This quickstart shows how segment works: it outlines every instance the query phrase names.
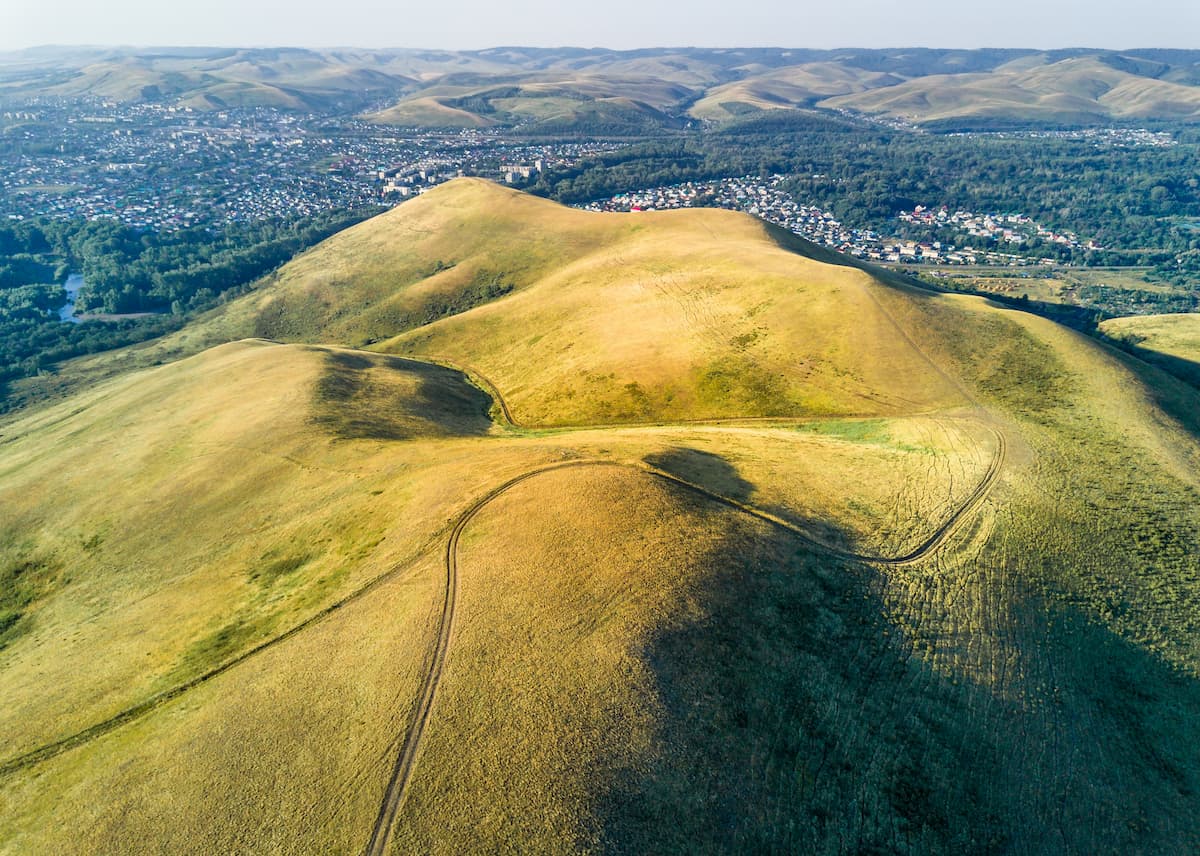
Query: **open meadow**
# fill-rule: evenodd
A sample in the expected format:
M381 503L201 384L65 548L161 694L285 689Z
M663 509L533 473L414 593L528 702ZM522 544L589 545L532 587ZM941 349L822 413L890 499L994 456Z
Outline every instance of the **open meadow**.
M0 421L0 853L453 853L458 852L1185 853L1200 837L1200 570L1200 392L1155 366L1038 317L971 297L929 292L894 274L853 265L744 215L704 210L623 215L582 213L477 180L457 180L325 241L234 300L163 339L76 361L27 387L55 397Z

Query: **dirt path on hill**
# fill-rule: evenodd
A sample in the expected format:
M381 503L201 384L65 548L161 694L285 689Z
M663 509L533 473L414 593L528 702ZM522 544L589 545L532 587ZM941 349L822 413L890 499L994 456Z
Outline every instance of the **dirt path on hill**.
M920 562L938 551L985 500L1004 469L1008 443L985 409L952 378L930 361L931 367L964 393L996 440L996 452L982 479L963 503L919 546L904 555L893 557L855 553L824 542L788 520L649 465L590 459L572 460L539 467L512 478L481 496L456 518L446 542L444 562L446 581L437 635L403 743L389 779L366 850L368 856L384 853L419 755L422 738L431 715L450 646L458 587L458 543L466 527L488 504L516 486L541 474L572 467L608 466L632 469L783 529L815 549L835 557L884 566L901 566ZM444 527L427 542L410 561L403 562L288 630L189 681L161 693L74 734L0 763L0 778L83 745L141 717L330 616L406 568L445 534ZM553 426L565 430L607 430L628 428L746 424L803 425L813 418L728 418L578 426ZM402 357L459 370L494 399L504 422L511 428L530 428L519 424L496 384L474 369L446 358ZM873 414L868 417L820 417L820 422L860 418L900 418L923 415L914 413L890 417Z
M917 563L939 550L986 498L999 478L1006 458L1006 443L1003 433L993 430L997 439L996 453L984 476L969 497L917 548L902 556L890 557L856 553L822 542L801 527L771 513L723 495L651 466L599 460L577 460L542 467L513 478L484 495L459 517L448 540L445 553L446 587L437 640L410 725L389 781L365 852L367 856L382 856L386 851L395 817L401 806L418 757L420 746L436 697L452 638L454 612L458 589L458 543L465 528L487 505L514 487L539 475L572 467L607 466L631 469L672 484L787 531L817 550L844 559L880 565L899 566Z
M536 469L515 478L486 495L459 518L449 536L455 544L462 527L489 501L516 484L544 472L569 466L590 465L627 466L674 483L717 502L759 518L791 532L816 549L847 558L892 566L914 563L928 555L948 539L969 512L982 502L998 477L1005 459L1004 434L990 427L997 439L997 453L983 479L965 503L916 549L901 557L871 556L851 553L821 541L799 527L773 514L716 493L702 486L649 466L597 460L566 462ZM192 679L155 695L112 716L66 737L23 753L0 763L1 778L85 744L146 715L190 690L200 686L321 621L368 593L410 565L412 560L425 553L447 531L443 528L413 556L295 626ZM499 392L492 389L510 425L516 426ZM713 420L691 424L726 424L736 420ZM792 420L772 419L773 424L786 424ZM607 428L630 427L622 424Z

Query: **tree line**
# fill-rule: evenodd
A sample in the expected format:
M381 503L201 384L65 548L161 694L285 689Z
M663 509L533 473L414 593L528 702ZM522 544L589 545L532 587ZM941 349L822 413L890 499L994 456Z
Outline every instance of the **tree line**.
M45 370L60 360L146 340L180 327L190 315L248 287L254 281L321 240L372 215L380 209L333 212L312 218L232 224L222 229L194 228L167 233L133 228L110 219L9 221L0 225L0 384ZM83 274L86 284L76 298L76 311L111 314L152 313L151 317L68 324L59 320L58 311L67 301L62 283L71 271Z
M746 175L787 174L786 187L800 203L818 205L849 226L918 239L926 237L921 230L896 221L896 214L922 204L983 213L1022 213L1053 230L1073 232L1106 248L1090 251L1034 242L1021 252L1080 263L1170 265L1178 255L1200 249L1200 181L1195 168L1198 145L1193 135L1181 134L1179 145L1163 147L1101 143L1095 139L1010 135L958 136L922 134L862 125L818 114L783 114L763 117L701 135L648 142L589 159L571 167L544 173L528 183L527 190L568 203L583 203L647 187Z

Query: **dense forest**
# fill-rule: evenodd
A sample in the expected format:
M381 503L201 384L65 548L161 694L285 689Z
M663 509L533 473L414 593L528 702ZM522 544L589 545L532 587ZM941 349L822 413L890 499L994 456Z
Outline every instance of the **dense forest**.
M219 232L202 229L162 232L138 230L108 219L14 221L0 225L0 384L39 372L63 359L143 341L180 327L188 316L248 287L252 282L319 241L377 212L373 209L331 214L315 218L235 224ZM82 273L87 284L76 298L75 311L115 316L148 313L142 317L110 318L76 324L60 322L58 311L68 300L62 284L70 272Z
M1058 246L1025 246L1022 252L1090 264L1156 264L1170 267L1177 255L1200 248L1200 181L1196 168L1197 140L1186 134L1173 146L1122 145L1090 138L1012 134L932 135L869 126L808 114L761 118L695 137L647 142L538 176L526 189L570 204L591 201L634 189L724 177L788 174L787 188L799 202L821 206L847 225L921 240L927 235L897 222L896 214L920 204L980 212L1020 212L1051 228L1072 231L1105 247L1102 251L1070 251Z

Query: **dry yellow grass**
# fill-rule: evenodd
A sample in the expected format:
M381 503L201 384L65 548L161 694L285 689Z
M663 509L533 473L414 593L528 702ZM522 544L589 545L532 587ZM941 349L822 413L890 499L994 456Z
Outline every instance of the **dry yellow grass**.
M1113 338L1127 341L1142 348L1200 364L1200 314L1190 313L1130 317L1110 319L1101 323L1100 328L1102 332Z
M0 568L22 599L0 649L0 851L18 853L163 851L350 852L368 847L381 806L396 808L389 851L948 852L1034 849L1050 839L1069 851L1176 851L1200 834L1200 759L1187 736L1200 710L1200 396L1162 373L1045 320L967 297L930 294L792 253L760 222L724 213L588 216L471 180L455 183L317 247L251 294L170 339L110 358L110 367L162 359L270 325L276 338L356 346L480 282L505 281L513 290L374 345L449 358L487 376L521 425L491 421L503 408L457 370L331 345L239 341L160 367L131 372L0 426ZM39 759L13 759L132 710L131 714ZM384 798L409 747L415 760L391 804ZM912 562L875 562L926 544Z
M886 550L950 512L967 484L951 474L978 475L981 453L963 453L972 429L923 420L794 426L727 426L546 432L496 429L486 418L487 398L449 370L362 352L248 341L212 349L197 357L122 378L6 426L0 469L6 561L33 557L55 572L21 619L24 629L2 652L4 762L86 729L232 662L238 665L55 757L8 776L0 836L24 852L52 852L66 830L40 822L45 812L72 806L89 819L83 850L125 849L134 839L220 849L240 840L257 850L289 849L292 834L308 849L343 849L370 818L388 770L385 749L367 751L372 739L393 747L409 713L439 596L438 540L457 511L504 478L550 462L573 458L606 459L632 467L616 483L649 479L635 470L646 463L733 498L759 504L836 544ZM409 684L371 677L364 660L312 663L326 634L368 633L384 609L395 612L395 634L345 655L384 657ZM630 512L616 489L589 511L616 525ZM246 790L217 795L206 785L231 766L249 783ZM292 818L286 829L250 830L268 804ZM326 736L352 709L358 731L341 740ZM348 695L338 689L346 674L362 674L367 687ZM913 492L915 474L929 492L896 507L895 496ZM830 528L829 516L845 513L847 533ZM260 748L230 755L229 730L241 734L234 746ZM861 489L837 490L831 479L859 480ZM95 793L121 793L120 801L88 803ZM287 735L316 745L297 755ZM214 816L189 810L201 801ZM906 508L921 520L894 518ZM272 643L297 626L301 634Z
M549 203L521 199L522 223L548 230L575 244L574 252L551 267L537 267L512 295L387 340L377 347L390 352L424 354L468 362L502 387L518 419L536 425L748 416L863 415L895 414L965 403L959 392L929 368L916 350L899 337L872 297L879 284L863 271L812 260L787 250L763 223L743 215L705 210L608 216L566 211ZM483 182L464 182L428 200L455 210L463 203L475 208L517 207L506 192Z
M1130 118L1166 116L1193 122L1200 114L1200 88L1131 74L1114 68L1095 57L1078 57L1040 65L1020 63L985 73L934 75L913 79L894 86L828 98L820 106L887 114L912 121L923 122L971 117L1000 117L1068 121L1078 121L1090 117Z
M367 117L370 121L382 124L403 126L446 127L462 127L466 128L485 127L496 124L485 117L451 106L433 96L424 96L404 100L391 107Z
M822 99L900 83L901 78L882 72L872 72L828 62L819 62L774 69L710 89L689 110L689 115L699 118L720 121L736 118L748 107L759 110L786 109L808 106Z
M295 259L251 293L160 342L64 367L66 377L183 356L209 345L253 335L286 341L324 342L454 359L470 364L502 386L518 419L532 424L605 423L736 416L897 415L964 404L962 395L930 366L878 308L879 281L858 268L827 263L836 257L745 215L709 210L623 215L580 212L477 179L459 179L347 231ZM488 299L491 286L507 295Z

